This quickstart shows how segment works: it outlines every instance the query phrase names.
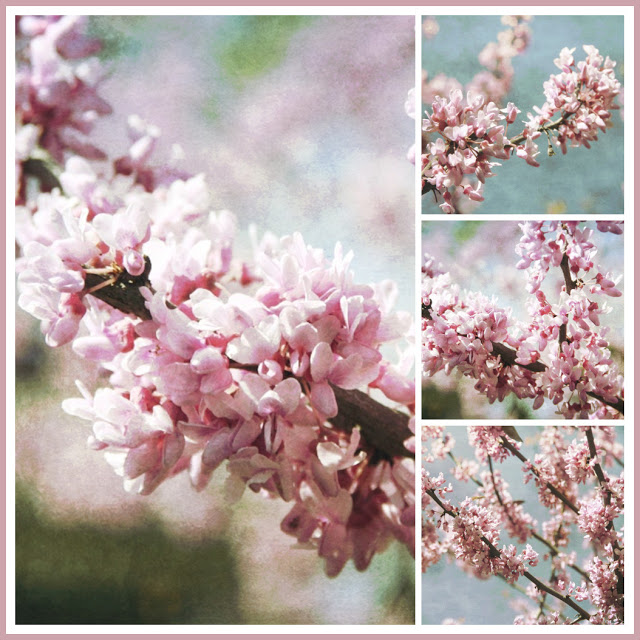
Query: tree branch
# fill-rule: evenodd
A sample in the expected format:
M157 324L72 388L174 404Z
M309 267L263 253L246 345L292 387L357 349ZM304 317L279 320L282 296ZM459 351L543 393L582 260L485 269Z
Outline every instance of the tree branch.
M525 364L516 362L517 352L513 349L501 343L496 342L492 342L492 353L500 357L506 366L517 366L535 373L540 373L546 371L548 367L542 362L538 361ZM612 408L624 416L624 399L618 398L613 401L608 400L595 392L587 391L587 395ZM422 302L421 313L423 319L432 320L431 305L426 305Z
M362 391L356 390L346 390L331 384L339 409L337 416L328 420L339 429L349 432L356 426L361 426L363 436L367 442L387 458L396 456L407 457L414 457L404 446L403 442L413 435L408 426L409 422L409 416L380 403Z
M541 132L545 132L557 130L563 124L574 114L568 114L564 113L558 120L552 122L547 125L542 125L539 130ZM509 140L508 144L512 146L516 146L526 141L527 136L524 132Z
M603 498L605 506L610 505L612 495L609 483L599 462L593 432L591 427L587 427L585 432L589 450L589 456L594 463L593 469L604 496ZM617 593L621 598L624 593L624 575L617 567L615 571L617 581L616 588ZM618 542L614 541L612 544L613 555L619 557L621 552ZM615 530L612 519L607 525L607 530Z
M560 265L565 283L565 288L568 295L570 292L577 288L577 283L572 279L570 271L568 255L564 252ZM561 348L563 342L568 342L567 333L567 327L568 321L560 325L558 340Z
M557 546L550 542L540 534L531 526L529 526L529 532L532 537L546 546L549 550L551 555L555 557L561 553ZM488 455L488 460L494 491L499 502L510 521L515 526L513 519L508 510L508 506L503 501L496 485L495 480L491 457ZM587 582L591 582L589 574L574 563L568 563L568 566L580 574ZM483 483L478 480L474 475L470 474L469 479L480 487L484 487ZM454 455L449 450L448 455L458 467L458 462Z
M509 366L518 366L533 372L542 372L549 368L545 364L539 361L527 364L523 364L516 362L517 352L513 349L502 344L493 342L493 352L500 356L505 364ZM618 398L614 401L610 401L595 393L587 390L587 395L614 409L624 416L624 400Z
M548 594L560 600L575 610L582 618L587 620L591 617L589 613L572 600L570 596L562 594L544 583L534 576L528 571L524 571L523 575L535 585L539 590ZM446 514L453 518L457 518L458 514L444 505L437 496L435 490L427 488L426 492ZM487 547L489 551L489 556L498 558L501 557L501 553L483 534L480 537L482 541Z
M500 440L501 445L523 462L530 465L531 470L540 480L540 473L536 467L532 464L529 461L517 448L510 443L506 437L502 437ZM579 513L578 507L566 496L552 484L548 482L544 482L547 489L570 509L577 514Z
M577 283L572 279L570 271L568 254L564 253L560 265L564 280L567 293L570 294L573 290L577 288Z
M573 114L564 113L559 119L548 124L540 127L539 131L546 133L559 129L561 125L568 121L568 120ZM505 146L514 148L518 145L526 141L527 136L524 132L505 142ZM434 196L439 192L435 187L435 186L427 182L422 188L421 196L433 191ZM469 144L469 148L473 149L472 145L474 141L471 139L467 139L467 143ZM549 144L549 148L552 149L551 144ZM548 155L553 155L550 151Z
M145 286L152 290L148 277L151 269L151 262L145 255L145 270L140 276L132 276L120 267L113 267L101 270L101 274L89 268L85 268L85 294L90 294L124 313L132 314L144 320L151 320L151 315L146 306L146 301L139 288Z

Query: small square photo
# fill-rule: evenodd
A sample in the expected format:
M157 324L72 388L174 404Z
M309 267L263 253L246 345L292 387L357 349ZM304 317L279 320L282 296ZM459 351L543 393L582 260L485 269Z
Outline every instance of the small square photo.
M624 549L625 545L624 452L623 426L438 426L422 424L422 624L427 625L619 625L624 623Z
M423 419L558 419L620 419L624 416L623 281L623 223L619 221L567 221L553 219L517 221L424 221L422 228L423 257L421 302L422 396Z
M424 16L422 24L422 214L446 213L538 214L623 214L624 37L622 16L574 16L550 15L468 16Z

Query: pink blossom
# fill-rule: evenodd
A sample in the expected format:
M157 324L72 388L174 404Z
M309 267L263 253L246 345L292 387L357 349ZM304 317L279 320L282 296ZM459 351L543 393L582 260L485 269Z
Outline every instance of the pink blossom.
M90 133L97 118L111 112L111 107L97 94L97 88L102 78L102 72L96 59L83 60L77 63L72 61L95 53L100 47L100 43L85 36L86 16L64 16L58 19L40 21L35 29L33 19L21 16L20 23L27 20L20 36L28 40L29 60L19 62L17 70L16 107L22 124L34 124L41 127L40 145L48 151L58 161L62 161L66 149L93 159L104 157L104 153L84 137Z

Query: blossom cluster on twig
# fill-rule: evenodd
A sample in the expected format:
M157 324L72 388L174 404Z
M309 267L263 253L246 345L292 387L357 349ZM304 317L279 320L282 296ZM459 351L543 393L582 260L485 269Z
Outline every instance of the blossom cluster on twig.
M109 386L92 391L79 381L80 397L64 401L64 410L93 424L89 445L103 453L129 491L147 494L174 475L187 472L195 489L204 490L216 468L227 462L226 490L230 501L239 498L245 488L287 501L292 506L280 527L303 547L314 548L324 560L327 575L336 576L350 558L361 571L396 538L412 552L414 547L413 367L413 323L410 314L393 310L397 287L389 280L372 286L355 282L349 265L354 257L337 243L332 257L306 244L298 232L282 238L254 233L253 261L238 260L234 253L237 220L229 211L213 211L204 175L183 175L151 159L160 132L134 115L127 120L132 146L105 169L90 162L104 155L89 142L81 146L66 134L74 128L89 135L94 119L111 111L97 93L99 68L89 82L75 58L95 52L95 42L85 37L83 19L21 17L16 26L26 59L19 70L16 106L19 140L28 137L31 144L17 148L18 181L16 190L19 305L39 320L48 346L57 347L70 343L75 354L108 372ZM384 358L380 349L397 348L396 365ZM47 164L34 167L31 158L48 151ZM34 55L45 50L46 60Z

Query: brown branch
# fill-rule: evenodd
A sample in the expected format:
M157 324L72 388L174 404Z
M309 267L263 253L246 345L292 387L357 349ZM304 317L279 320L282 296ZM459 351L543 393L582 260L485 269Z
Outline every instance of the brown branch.
M538 589L560 600L575 610L582 618L587 620L591 617L589 613L572 600L570 596L562 594L540 581L528 571L525 571L523 575L529 579Z
M378 458L391 459L396 456L413 458L414 454L406 449L403 443L413 435L409 428L410 416L382 404L360 390L346 390L331 384L338 406L338 415L328 420L338 429L350 433L354 427L359 426L364 440L370 446L374 448ZM132 314L144 320L151 320L151 315L145 304L145 300L140 291L140 287L145 286L152 290L148 278L151 268L150 260L145 256L145 271L139 276L132 276L118 267L101 270L85 270L85 293L93 296L123 312ZM229 367L255 371L256 367L241 365L230 360ZM174 306L167 302L167 306Z
M151 268L151 261L145 255L145 268L143 274L136 276L132 276L120 267L115 267L103 270L105 273L92 273L91 268L85 270L85 294L90 294L124 313L132 314L144 320L151 320L151 315L146 305L146 301L139 288L145 286L152 290L148 278Z
M565 123L572 114L563 114L563 116L557 120L547 125L540 126L539 132L544 132L551 131L559 129L560 126ZM527 137L524 132L509 140L508 145L514 147L526 141Z
M538 373L546 371L547 367L544 363L538 361L526 364L516 362L517 355L517 351L501 343L492 342L492 352L499 356L507 366L517 366L533 372Z
M526 364L516 362L517 353L515 350L500 343L492 343L494 352L502 358L504 363L508 366L517 366L536 373L546 371L547 365L539 361ZM614 401L610 401L595 392L587 391L587 395L612 408L624 415L624 400L618 398Z
M494 492L499 503L508 519L515 528L517 525L507 507L504 502L496 484L493 466L492 460L491 456L488 456L488 464ZM530 533L533 530L529 529Z
M503 500L496 484L491 456L488 456L488 461L494 492L500 505L507 517L514 527L517 526L508 508L510 506L505 504ZM549 550L551 555L554 557L560 554L560 550L556 546L541 535L529 525L529 534L534 538L546 546ZM580 574L586 581L591 582L591 580L587 573L577 565L568 562L568 566ZM470 475L470 479L475 482L478 486L483 487L483 484L474 477ZM457 462L450 452L449 454L456 463Z
M568 254L564 253L560 265L564 279L566 292L570 294L573 290L577 288L577 283L572 279L570 271ZM568 341L567 334L567 327L568 321L559 326L559 332L558 339L560 347L561 347L563 343Z
M537 540L543 544L548 548L550 553L552 557L558 556L561 552L559 548L535 531L532 530L531 534L533 538ZM587 582L591 583L592 582L587 572L577 565L573 563L568 563L567 565L582 576Z
M365 393L356 389L352 390L346 390L331 384L339 408L338 415L328 420L338 429L350 432L356 425L361 427L363 436L367 442L386 457L413 457L413 453L409 452L404 446L403 442L413 435L408 426L409 422L409 416L378 402Z
M605 506L610 506L612 494L608 481L598 460L596 447L592 429L591 427L587 427L585 434L586 434L590 457L594 462L593 469L599 484L604 494L604 502ZM619 567L615 571L617 581L616 588L617 593L621 598L624 593L624 576ZM618 542L615 539L612 544L613 555L619 557L621 552ZM613 521L609 521L606 528L615 532Z
M540 472L517 448L510 443L506 437L501 437L500 440L501 445L523 462L530 465L531 470L538 479L540 479ZM555 496L568 507L577 514L579 513L578 507L565 495L553 485L549 482L544 482L547 489Z
M507 366L518 366L533 372L542 372L547 370L548 366L539 361L526 364L516 362L517 352L513 349L501 343L497 343L493 342L493 352L500 356ZM624 400L618 398L614 401L610 401L595 392L587 391L587 395L612 408L624 415Z
M23 175L27 176L31 176L38 179L40 191L49 192L55 188L62 189L58 176L59 170L56 164L46 157L31 157L22 162L22 167Z
M577 283L572 279L569 264L569 260L568 255L564 252L560 265L565 283L565 287L568 294L572 291L577 288Z

